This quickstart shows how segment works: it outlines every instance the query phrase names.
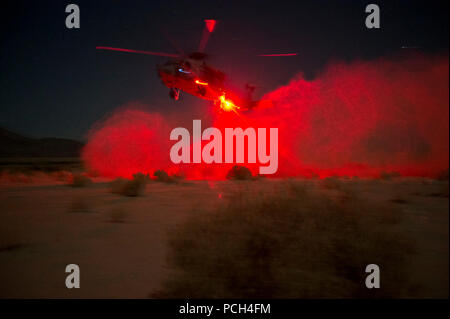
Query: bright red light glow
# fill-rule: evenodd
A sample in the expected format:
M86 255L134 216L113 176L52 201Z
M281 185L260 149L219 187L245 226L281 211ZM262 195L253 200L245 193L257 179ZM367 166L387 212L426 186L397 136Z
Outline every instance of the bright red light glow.
M152 175L155 170L160 169L167 169L171 160L167 157L170 147L168 137L170 133L169 127L164 119L161 115L142 111L133 107L142 108L141 106L130 105L131 109L122 110L115 113L104 121L97 123L89 133L89 141L83 150L82 157L89 170L102 176L113 177L124 177L129 178L137 172Z
M207 82L203 82L199 80L195 80L195 83L200 85L207 86L208 86L208 83Z
M223 95L219 97L220 108L228 112L232 111L236 112L239 108L239 107L235 105L232 101L226 99L225 96L226 95Z
M275 106L244 112L236 112L240 109L221 95L221 109L229 112L217 112L217 108L208 109L200 99L195 106L186 105L186 112L164 117L158 114L130 109L119 110L106 120L96 124L90 133L88 142L83 151L83 159L87 167L103 176L119 176L128 177L137 172L152 174L156 169L165 169L169 173L182 172L188 179L224 179L228 171L234 164L174 164L170 162L170 148L173 143L169 140L170 130L176 127L186 127L190 131L193 118L201 118L203 128L214 127L222 131L226 128L278 128L279 154L277 177L299 176L308 177L346 176L379 177L382 172L397 172L404 176L423 176L432 177L449 167L449 71L448 56L412 56L399 58L333 64L313 80L306 80L299 74L287 84L265 95L262 99L273 101ZM259 164L244 164L254 173L258 172Z
M204 20L206 25L207 30L211 33L214 29L216 24L216 20L207 19L209 20Z
M202 34L197 51L199 52L203 52L205 48L209 38L214 29L216 24L216 20L204 20L205 22L205 27Z

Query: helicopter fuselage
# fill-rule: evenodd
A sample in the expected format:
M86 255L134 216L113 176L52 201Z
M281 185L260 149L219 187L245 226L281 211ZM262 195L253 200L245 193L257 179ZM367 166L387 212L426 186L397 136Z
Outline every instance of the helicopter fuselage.
M260 108L273 107L274 103L270 100L262 100L256 101L251 98L255 87L247 84L246 86L247 94L242 94L237 90L229 86L225 87L225 73L211 67L206 63L207 55L203 52L209 37L216 25L216 20L208 19L205 22L205 28L197 51L187 55L170 53L137 50L103 46L97 46L96 49L149 55L156 56L163 56L173 58L164 64L157 66L158 74L164 85L170 89L169 94L174 100L178 100L180 95L180 90L205 100L213 101L215 105L219 105L222 110L226 111L249 110L255 108ZM288 53L286 54L261 54L258 56L294 56L298 53Z
M223 72L210 67L202 60L186 58L184 59L175 60L170 60L164 64L158 66L158 74L164 85L171 89L176 89L206 100L214 101L218 101L223 94L225 94L225 76Z

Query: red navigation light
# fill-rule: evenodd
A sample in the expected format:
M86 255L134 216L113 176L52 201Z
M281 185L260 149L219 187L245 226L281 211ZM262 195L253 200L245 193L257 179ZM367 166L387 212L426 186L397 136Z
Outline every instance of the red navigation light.
M206 25L207 30L211 33L211 31L212 33L216 24L216 20L204 20Z
M209 84L207 82L203 82L199 80L195 80L195 83L201 85L206 86Z

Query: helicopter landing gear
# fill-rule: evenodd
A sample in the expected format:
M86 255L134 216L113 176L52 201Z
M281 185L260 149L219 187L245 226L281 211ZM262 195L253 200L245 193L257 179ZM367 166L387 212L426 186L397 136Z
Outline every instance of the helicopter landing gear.
M171 88L169 92L169 96L174 100L176 101L179 100L180 94L180 90L177 88Z

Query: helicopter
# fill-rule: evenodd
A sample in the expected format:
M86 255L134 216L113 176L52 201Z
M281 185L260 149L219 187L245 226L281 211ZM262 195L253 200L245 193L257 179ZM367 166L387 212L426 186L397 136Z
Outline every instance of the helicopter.
M180 92L182 91L202 99L211 101L221 109L227 112L232 111L236 112L239 110L243 111L252 109L258 107L264 108L274 106L271 100L252 100L252 95L256 87L248 84L245 87L248 94L244 97L230 89L227 89L225 73L207 64L208 55L204 53L204 50L210 35L214 31L217 21L207 18L200 43L196 52L185 54L177 54L158 52L145 51L103 46L97 46L96 50L107 50L150 55L167 57L172 58L163 64L157 65L157 69L158 75L164 85L169 88L169 96L174 100L178 101L180 97ZM267 57L274 56L294 56L298 53L283 53L281 54L260 54L259 56Z

